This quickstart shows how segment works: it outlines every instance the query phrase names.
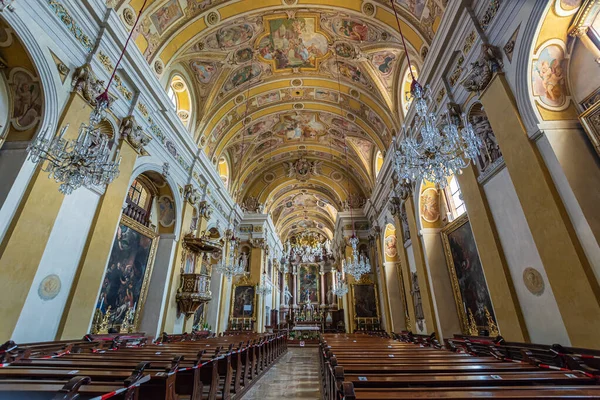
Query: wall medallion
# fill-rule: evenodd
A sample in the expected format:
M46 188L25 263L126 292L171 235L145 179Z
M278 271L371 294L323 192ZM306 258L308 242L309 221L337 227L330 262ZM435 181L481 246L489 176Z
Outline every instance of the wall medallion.
M435 222L439 219L440 215L439 204L439 198L438 191L434 188L431 187L426 189L421 193L420 200L420 213L422 218L427 222L431 223Z
M545 284L542 276L539 271L533 268L529 267L523 271L523 280L526 287L531 293L537 296L541 296L545 289Z
M61 281L58 275L52 274L45 277L40 283L38 290L38 294L41 299L46 301L54 299L60 292L61 288Z

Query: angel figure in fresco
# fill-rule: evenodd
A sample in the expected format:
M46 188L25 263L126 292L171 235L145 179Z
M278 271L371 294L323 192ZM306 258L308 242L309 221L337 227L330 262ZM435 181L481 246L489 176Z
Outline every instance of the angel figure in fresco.
M565 81L564 72L560 60L556 59L552 59L550 62L543 60L536 66L536 70L542 82L546 96L549 100L558 102L564 94L564 89Z

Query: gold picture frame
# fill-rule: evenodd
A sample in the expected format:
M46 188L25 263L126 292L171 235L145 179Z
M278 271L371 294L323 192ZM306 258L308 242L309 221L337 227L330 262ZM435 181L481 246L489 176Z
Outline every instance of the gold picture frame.
M301 280L301 269L305 268L311 272L315 272L316 282L316 295L317 301L310 303L318 307L322 302L321 295L321 281L319 272L319 268L318 264L301 264L298 269L298 274L295 276L297 288L298 288L298 305L302 305L300 303L302 297L302 293L304 285L302 285Z
M257 298L258 296L256 290L258 285L251 283L245 275L243 278L232 286L231 302L230 307L229 319L251 319L252 321L256 321L257 309ZM235 308L236 304L236 296L237 288L242 288L244 287L253 289L252 312L252 316L238 316L234 315Z
M368 318L376 319L381 321L380 307L379 302L379 298L377 290L377 285L369 280L361 280L361 281L351 284L352 296L353 308L354 320L357 321L360 317L361 319ZM368 316L358 315L357 308L357 287L372 287L376 308L375 316L370 315Z
M478 335L480 329L488 329L490 336L497 336L499 333L495 320L493 307L489 291L471 227L468 215L465 213L442 229L441 234L447 266L451 280L452 287L461 326L463 333L469 335ZM478 310L473 311L474 306L471 299L465 299L462 292L459 278L456 267L456 261L462 264L466 263L469 267L469 273L474 280L483 280L483 282L476 282L473 286L480 290L484 285L486 300L484 305L484 315ZM465 240L465 238L473 242L468 244L472 253L474 249L475 254L466 254L465 247L460 248L463 256L470 259L461 261L454 259L459 241ZM477 257L476 261L472 261L475 255ZM466 225L468 225L469 231L466 230ZM462 282L466 282L465 278Z
M120 220L119 224L128 228L151 241L142 281L138 298L134 306L134 312L133 323L126 319L118 324L120 333L132 332L139 329L140 318L143 313L150 280L154 266L155 258L159 240L159 234L153 230L128 217L123 215ZM107 295L102 287L97 298L94 319L91 329L92 333L107 333L108 328L114 326L114 317L111 323L109 312L102 312L102 303L98 308L98 301L102 299L103 294ZM111 259L113 255L112 250L103 276L102 285L111 265ZM113 240L113 248L117 236Z

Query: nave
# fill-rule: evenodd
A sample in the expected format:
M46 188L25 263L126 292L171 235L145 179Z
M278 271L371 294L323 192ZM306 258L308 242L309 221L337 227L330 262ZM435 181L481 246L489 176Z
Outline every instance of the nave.
M238 334L212 338L208 332L178 335L164 334L155 340L140 334L122 335L87 335L83 340L24 344L6 343L0 348L0 400L103 400L108 399L121 400L274 400L282 398L340 400L410 399L414 398L447 399L497 398L502 399L596 399L600 397L600 351L510 342L499 336L495 338L457 335L441 343L432 335L415 335L410 332L389 335L383 332L365 332L353 334L340 333L319 335L319 347L309 347L288 337L287 333L273 334Z

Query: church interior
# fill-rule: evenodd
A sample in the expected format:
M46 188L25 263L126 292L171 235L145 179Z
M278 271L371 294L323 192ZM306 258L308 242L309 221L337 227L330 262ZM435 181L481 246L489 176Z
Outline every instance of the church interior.
M0 320L0 399L226 400L295 398L337 400L482 398L525 399L600 398L600 0L0 0Z

